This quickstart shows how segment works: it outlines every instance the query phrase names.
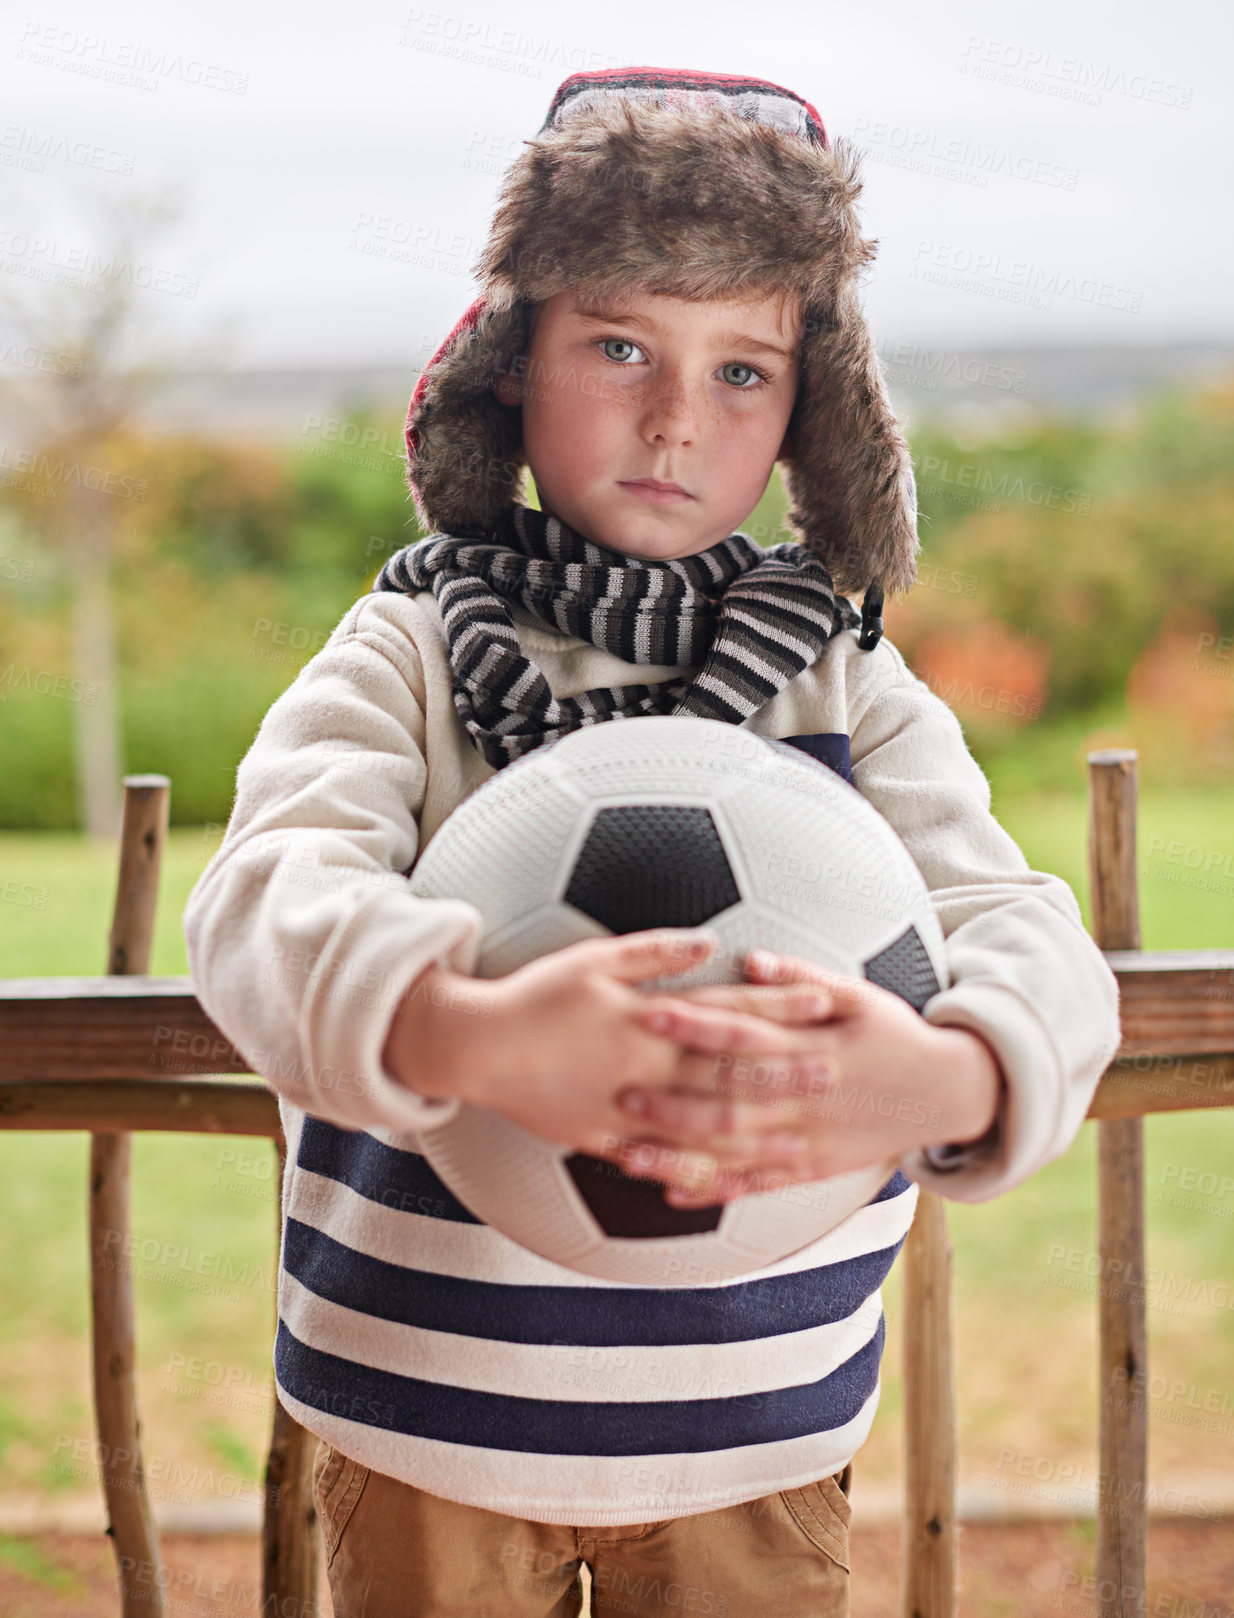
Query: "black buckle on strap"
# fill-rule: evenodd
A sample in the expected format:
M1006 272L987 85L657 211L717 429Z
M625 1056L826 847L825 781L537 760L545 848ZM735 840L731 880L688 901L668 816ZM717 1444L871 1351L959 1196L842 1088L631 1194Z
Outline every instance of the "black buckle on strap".
M884 602L884 593L881 584L873 583L866 589L861 608L861 630L858 642L859 649L866 651L873 650L883 636L883 622L881 614Z

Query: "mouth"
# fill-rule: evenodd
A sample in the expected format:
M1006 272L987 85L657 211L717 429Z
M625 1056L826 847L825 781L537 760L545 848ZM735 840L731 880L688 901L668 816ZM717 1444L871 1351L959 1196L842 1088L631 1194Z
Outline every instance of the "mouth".
M620 481L620 486L643 498L659 503L673 503L694 498L690 494L675 483L649 478L636 480Z

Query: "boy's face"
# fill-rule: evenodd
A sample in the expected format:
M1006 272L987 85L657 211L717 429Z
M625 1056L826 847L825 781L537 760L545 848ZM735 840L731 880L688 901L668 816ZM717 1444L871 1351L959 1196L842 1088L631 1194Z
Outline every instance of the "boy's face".
M733 532L752 512L766 488L775 460L791 453L786 431L798 383L799 299L781 294L697 302L645 291L590 300L569 288L538 306L523 376L503 375L496 384L497 398L513 406L521 397L523 445L543 509L586 538L624 554L652 561L695 555ZM677 485L681 492L655 492L646 481Z

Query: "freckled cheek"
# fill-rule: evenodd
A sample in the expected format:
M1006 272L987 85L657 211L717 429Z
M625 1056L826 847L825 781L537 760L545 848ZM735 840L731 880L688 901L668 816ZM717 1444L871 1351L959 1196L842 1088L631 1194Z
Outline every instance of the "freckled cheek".
M709 462L712 487L718 496L729 495L740 503L748 499L753 503L757 502L766 486L783 434L768 430L765 423L729 419L715 436Z
M537 455L547 467L563 468L577 476L606 469L616 437L627 429L628 416L621 403L600 395L599 388L583 382L576 386L557 390L550 399L540 402L530 413L525 406L524 421L525 448L534 459Z

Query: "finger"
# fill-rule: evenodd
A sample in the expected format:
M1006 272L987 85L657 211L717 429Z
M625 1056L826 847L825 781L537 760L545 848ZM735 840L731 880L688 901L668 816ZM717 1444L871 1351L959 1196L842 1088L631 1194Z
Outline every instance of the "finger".
M733 1180L715 1184L708 1188L693 1188L685 1186L666 1186L664 1196L670 1206L686 1209L693 1209L730 1202L747 1193L747 1186L742 1182Z
M662 1091L694 1091L713 1098L728 1097L735 1101L798 1110L803 1102L833 1102L840 1093L842 1053L834 1042L815 1041L810 1049L802 1052L728 1056L687 1052L680 1058L667 1082L655 1087Z
M720 1167L711 1183L704 1187L674 1186L666 1187L665 1199L672 1206L686 1208L729 1203L743 1196L781 1193L794 1183L802 1183L806 1176L796 1175L769 1163L733 1168Z
M664 1192L665 1201L671 1206L684 1209L693 1209L723 1202L725 1196L712 1192L705 1193L684 1188L668 1186Z
M784 1128L800 1128L805 1121L848 1122L848 1114L838 1105L843 1100L852 1106L852 1097L842 1089L838 1052L817 1052L805 1057L747 1059L685 1053L661 1082L631 1084L613 1098L632 1129L647 1119L661 1125L664 1105L672 1097L714 1104L708 1120L714 1129L722 1128L730 1114L725 1109L741 1106L754 1109L750 1116L758 1118L758 1128L772 1128L777 1113Z
M832 1099L839 1069L840 1052L831 1045L819 1043L809 1051L784 1054L759 1053L749 1056L683 1051L671 1069L657 1084L635 1083L626 1094L679 1092L799 1111L799 1103Z
M743 970L754 982L787 985L809 985L827 992L833 997L836 1009L859 1002L868 997L872 987L866 980L844 975L802 958L783 956L764 950L748 952L743 961Z
M613 938L592 940L590 944L606 972L621 981L634 983L667 975L686 972L709 958L719 943L718 935L707 929L675 929L663 928L628 934Z
M635 1016L650 1032L671 1040L689 1050L717 1055L796 1055L811 1049L816 1039L816 1017L798 1018L784 1021L696 1001L664 996L653 999L636 1011Z
M750 1139L739 1152L729 1152L722 1149L699 1151L657 1132L640 1133L637 1137L609 1133L599 1140L583 1144L583 1150L617 1166L633 1178L656 1180L664 1185L700 1193L703 1201L715 1200L707 1194L719 1184L728 1184L735 1174L755 1172L783 1183L818 1176L802 1172L802 1163L810 1161L799 1137L777 1136ZM757 1183L759 1189L765 1189L762 1178Z
M717 1162L711 1155L684 1149L680 1144L648 1135L640 1138L610 1137L593 1154L620 1167L629 1177L654 1180L680 1188L700 1190L709 1185L717 1170Z
M690 986L671 990L671 1002L710 1006L755 1015L784 1024L802 1024L824 1020L831 1008L831 998L827 991L804 985L788 985L740 983ZM666 997L662 996L656 1006L665 1005Z
M814 1185L844 1174L873 1167L889 1178L897 1167L897 1153L888 1154L888 1141L881 1132L841 1130L788 1162L751 1158L749 1162L729 1161L717 1157L717 1166L711 1181L703 1186L678 1186L666 1199L676 1206L691 1206L691 1196L703 1192L707 1202L728 1202L739 1196L769 1193L782 1194L793 1186Z
M680 1147L728 1159L761 1156L789 1162L806 1151L806 1139L800 1131L791 1127L794 1118L781 1109L756 1102L740 1102L726 1096L716 1097L672 1090L648 1092L628 1091L621 1104L634 1129L674 1142Z

